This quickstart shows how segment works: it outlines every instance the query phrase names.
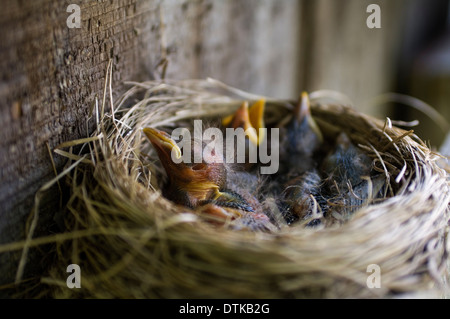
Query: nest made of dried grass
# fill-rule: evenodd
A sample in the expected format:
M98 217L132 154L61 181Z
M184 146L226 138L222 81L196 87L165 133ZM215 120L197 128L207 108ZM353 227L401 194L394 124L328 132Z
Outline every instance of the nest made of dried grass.
M191 80L187 81L153 81L134 84L113 107L110 113L105 112L105 99L93 114L97 128L90 138L62 145L55 151L71 159L62 175L70 189L70 196L63 214L64 232L48 237L32 239L10 248L28 248L50 242L54 247L48 271L40 277L38 284L26 293L28 297L154 298L317 298L427 296L441 297L448 293L447 282L448 231L450 191L447 174L434 163L437 156L412 133L392 126L390 121L381 121L343 105L320 103L321 93L311 94L313 115L326 136L342 130L374 159L376 167L386 175L387 198L380 202L369 202L356 212L350 220L338 226L313 228L301 226L285 226L275 233L234 231L206 222L192 211L175 205L163 197L159 190L158 176L161 169L156 154L142 133L142 127L172 127L186 125L194 118L212 118L230 114L244 100L255 100L259 97L231 88L212 80ZM293 105L290 101L267 98L267 123L283 122ZM66 285L66 266L77 263L82 270L81 289L68 289ZM367 284L369 265L379 265L381 272L381 288L370 289ZM81 152L74 153L71 146L82 145Z

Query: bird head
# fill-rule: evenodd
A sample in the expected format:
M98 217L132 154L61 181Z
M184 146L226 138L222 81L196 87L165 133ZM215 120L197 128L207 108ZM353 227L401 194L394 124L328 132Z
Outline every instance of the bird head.
M336 145L323 160L322 167L326 173L340 184L346 185L349 181L354 186L355 186L363 181L362 176L369 176L372 168L372 160L364 151L353 144L349 136L345 132L341 132L336 139Z
M212 158L205 159L200 163L175 163L172 158L180 159L182 156L182 151L175 141L165 132L152 128L145 128L142 130L155 148L168 177L168 182L163 189L163 193L170 199L179 204L194 208L199 205L202 201L217 197L220 189L225 186L226 178L226 169L222 161Z
M248 132L248 139L257 146L262 142L265 137L264 129L260 132L259 128L265 128L264 118L265 102L264 98L257 101L249 108L247 101L243 102L240 108L233 114L224 118L222 121L222 126L236 129L237 128L242 128Z
M322 144L323 140L322 134L317 124L311 114L310 103L309 97L307 93L303 92L293 112L293 118L287 128L288 145L289 145L290 154L301 154L309 158L315 150Z
M299 100L294 110L294 122L300 125L307 125L312 132L318 137L321 142L323 141L323 137L321 132L317 124L314 120L311 113L311 109L309 96L307 92L302 92Z

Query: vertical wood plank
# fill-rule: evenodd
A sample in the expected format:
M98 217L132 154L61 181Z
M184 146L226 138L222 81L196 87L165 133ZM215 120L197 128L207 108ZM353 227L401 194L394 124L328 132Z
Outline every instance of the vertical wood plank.
M372 97L390 90L396 71L397 55L400 42L398 39L402 30L403 12L405 1L393 1L377 0L371 1L349 0L318 0L311 3L306 0L302 3L308 6L308 15L302 25L302 32L308 33L307 40L304 44L309 52L303 62L303 68L306 72L303 76L303 84L308 90L329 89L338 91L347 95L354 103L356 108L367 113L380 116L384 113L382 109L377 110L369 108L369 102ZM382 29L369 29L366 24L366 20L369 15L366 11L368 5L373 3L380 5Z

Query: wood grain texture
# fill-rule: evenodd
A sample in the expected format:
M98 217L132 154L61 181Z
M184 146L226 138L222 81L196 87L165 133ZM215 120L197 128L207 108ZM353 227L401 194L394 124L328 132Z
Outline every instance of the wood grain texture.
M70 1L5 1L0 12L2 39L0 47L0 69L2 73L0 91L0 127L0 166L1 170L0 199L1 210L0 227L0 244L24 238L24 222L29 213L36 190L45 182L54 177L46 143L53 147L61 142L88 135L87 116L93 105L95 97L101 94L108 59L114 59L114 74L116 82L129 76L139 68L140 60L136 48L144 41L148 41L152 35L150 23L146 19L147 12L152 9L147 3L134 1L87 1L80 3L82 22L80 29L69 29L65 23L69 13L65 12ZM2 282L8 281L14 273L16 255L3 254L0 258L1 264ZM53 214L58 207L58 201L47 200L44 204L44 213L41 217L41 225L50 225ZM149 30L139 37L136 31L136 25ZM59 169L63 165L63 159L54 157Z

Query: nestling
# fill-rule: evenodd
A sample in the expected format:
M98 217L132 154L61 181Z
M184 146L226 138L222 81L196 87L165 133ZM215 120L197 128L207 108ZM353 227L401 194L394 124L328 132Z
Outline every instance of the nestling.
M254 207L256 203L249 203L246 198L234 191L226 189L227 181L227 169L223 159L212 153L212 158L203 158L203 162L198 164L176 163L172 160L172 151L177 159L182 156L180 149L174 140L165 132L152 128L146 128L142 130L154 146L167 175L168 179L162 190L165 197L180 205L194 209L200 214L205 214L214 217L218 223L227 223L236 229L242 229L270 231L275 229L268 217L256 211ZM202 150L202 146L195 151Z

